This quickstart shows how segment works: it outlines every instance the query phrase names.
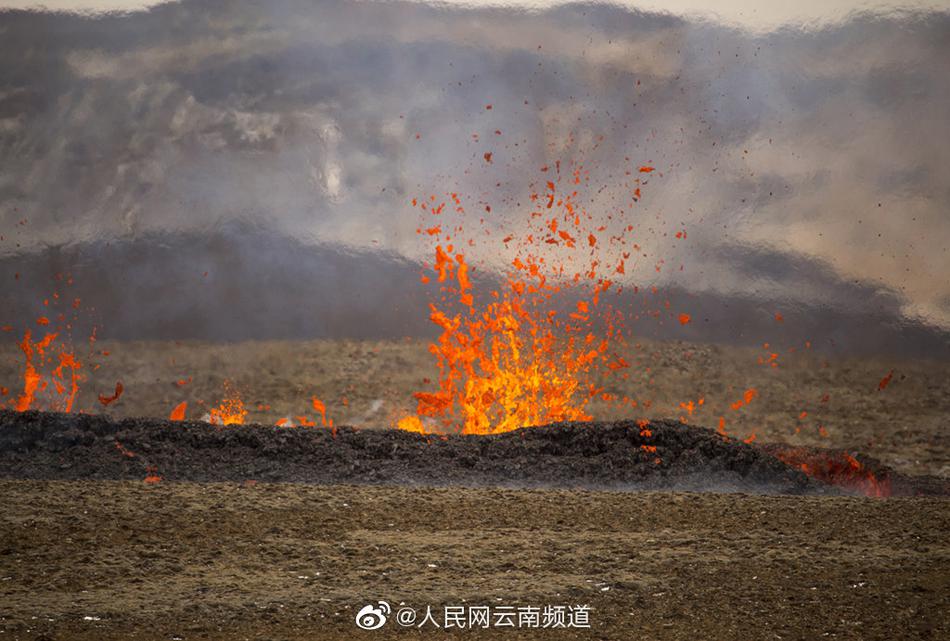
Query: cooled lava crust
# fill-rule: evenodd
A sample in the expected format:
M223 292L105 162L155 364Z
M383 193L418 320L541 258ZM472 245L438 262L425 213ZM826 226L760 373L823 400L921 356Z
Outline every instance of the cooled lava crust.
M724 438L711 430L663 420L651 421L647 437L634 421L559 423L495 435L423 435L396 430L304 427L289 428L259 425L217 426L197 421L174 422L148 418L113 420L104 416L30 411L21 413L0 410L0 477L39 479L139 479L161 477L162 481L293 482L320 484L392 484L586 488L597 489L729 491L792 494L837 494L849 491L815 480L771 455L767 449ZM946 479L902 477L872 461L876 474L889 476L893 495L947 494Z

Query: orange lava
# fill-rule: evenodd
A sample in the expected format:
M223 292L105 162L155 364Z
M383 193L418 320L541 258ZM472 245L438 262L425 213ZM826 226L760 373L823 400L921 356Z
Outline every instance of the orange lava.
M243 424L248 411L238 393L230 383L226 382L225 385L226 396L217 407L210 410L210 423L217 425L239 425Z
M148 466L146 469L146 475L143 481L147 484L156 484L162 481L163 477L159 475L156 466Z
M35 394L41 383L42 379L33 362L35 352L39 351L41 355L44 348L55 338L55 334L48 334L44 340L34 346L31 340L31 330L26 330L20 347L24 354L26 361L24 373L24 392L16 399L15 410L21 412L29 410L34 401Z
M13 408L17 411L26 411L30 409L41 409L71 413L82 378L81 364L70 347L62 343L57 343L58 332L46 333L42 339L34 340L30 329L26 329L20 346L25 358L23 374L23 392L13 401Z
M333 427L333 420L327 418L326 406L322 401L315 396L312 396L311 401L314 410L321 414L323 427Z
M739 410L744 406L749 404L758 394L757 389L747 389L744 393L743 398L731 404L731 409L735 410Z
M187 402L181 402L172 410L169 416L169 420L174 421L180 421L184 420L187 408Z
M890 370L886 376L882 378L878 384L878 391L884 391L890 383L893 378L894 370Z
M489 434L560 421L590 420L586 405L604 391L598 382L603 374L617 374L630 366L616 351L624 345L621 333L599 301L614 284L600 272L619 272L629 253L615 247L609 262L604 259L610 250L596 251L597 238L587 230L597 226L577 202L581 171L576 170L563 194L561 180L544 180L545 188L529 197L535 208L520 235L506 234L503 244L516 243L517 249L501 287L476 297L472 283L473 268L451 240L451 233L458 235L460 228L444 224L437 227L420 226L419 232L433 239L435 260L431 268L443 294L438 302L430 303L430 320L441 329L439 337L428 347L440 370L437 389L415 393L417 415L402 417L395 426L412 432L426 432L422 417L431 418L439 430L475 434ZM417 205L430 215L443 217L447 203L432 198ZM451 193L455 213L465 214L460 196Z
M136 454L123 446L119 441L115 441L115 445L117 450L124 456L128 458L135 458Z
M886 475L879 477L853 456L846 452L815 451L804 448L789 448L772 449L772 454L787 465L799 469L808 476L829 484L855 491L870 497L887 497L891 495L891 481Z
M106 396L102 394L98 394L98 400L103 406L107 406L118 399L124 391L124 388L121 382L116 382L115 390L112 396Z
M416 416L405 416L397 421L397 428L401 430L423 434L425 433L424 425L420 419Z

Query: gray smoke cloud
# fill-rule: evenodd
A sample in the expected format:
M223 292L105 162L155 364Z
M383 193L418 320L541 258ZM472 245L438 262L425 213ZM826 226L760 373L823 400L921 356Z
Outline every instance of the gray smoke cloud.
M137 13L89 16L11 11L0 14L0 250L8 271L42 262L51 249L87 263L115 244L220 234L222 230L263 229L307 246L342 248L354 256L363 250L412 262L427 259L429 247L416 233L420 217L410 199L459 191L485 219L486 227L500 232L524 219L542 165L584 166L591 180L583 202L589 211L617 212L614 224L633 224L642 255L627 267L626 281L710 299L756 301L764 309L828 310L901 324L945 338L950 329L950 146L950 74L950 13L855 14L835 25L752 33L732 26L602 5L577 4L535 11L506 8L453 9L414 2L180 2ZM631 207L624 173L644 163L656 166L640 202ZM483 269L500 268L513 258L496 242L478 244L469 252ZM369 282L325 293L327 308L382 294ZM253 270L266 272L276 260L258 255ZM18 289L5 300L25 306L26 292ZM230 302L242 296L240 287L230 283Z

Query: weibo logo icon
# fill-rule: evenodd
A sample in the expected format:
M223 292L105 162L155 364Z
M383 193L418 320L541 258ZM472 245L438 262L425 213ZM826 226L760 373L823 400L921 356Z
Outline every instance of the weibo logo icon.
M380 628L386 624L388 616L391 612L391 607L387 601L378 601L378 605L369 604L360 609L356 615L355 621L357 626L364 630L375 630Z

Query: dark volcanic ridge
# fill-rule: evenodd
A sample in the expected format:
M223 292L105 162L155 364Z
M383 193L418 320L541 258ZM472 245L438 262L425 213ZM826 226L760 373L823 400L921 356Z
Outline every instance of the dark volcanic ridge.
M230 482L260 481L271 482L547 487L646 490L733 491L792 494L834 494L861 493L860 489L807 476L798 462L788 465L769 453L769 447L757 447L721 437L713 431L664 420L650 422L648 437L634 421L550 424L497 435L423 435L396 430L303 427L287 428L259 425L217 426L197 421L174 422L148 418L114 420L106 416L29 411L20 413L0 410L0 477L69 480L87 479L116 480L161 476L163 481ZM945 479L919 479L901 476L874 461L857 455L862 467L888 488L887 495L948 494ZM801 449L801 457L816 451L830 458L835 452Z
M33 318L49 314L45 296L63 273L70 275L69 299L79 298L100 338L122 340L198 340L211 341L340 339L396 339L434 336L438 328L429 319L429 302L435 293L418 279L422 264L390 252L363 250L331 244L309 244L293 236L234 221L204 232L154 232L128 238L46 246L38 251L0 255L0 309L7 310L9 318ZM899 354L901 358L933 358L950 348L949 332L904 318L900 297L875 285L840 280L827 265L789 254L759 252L727 257L731 265L750 259L757 274L769 269L806 279L821 291L834 291L839 307L801 301L783 307L783 337L790 343L812 341L815 349L828 349L835 353ZM607 291L601 297L602 304L624 313L639 338L759 345L774 339L775 316L760 295L729 295L708 291L694 291L670 284L659 295L646 288L636 294ZM658 322L642 312L668 302L688 308L692 316L705 322L686 324ZM477 268L471 275L475 298L505 285L499 274ZM551 304L573 311L578 299L566 296ZM227 322L222 321L221 309L229 310ZM381 308L398 313L379 314Z

